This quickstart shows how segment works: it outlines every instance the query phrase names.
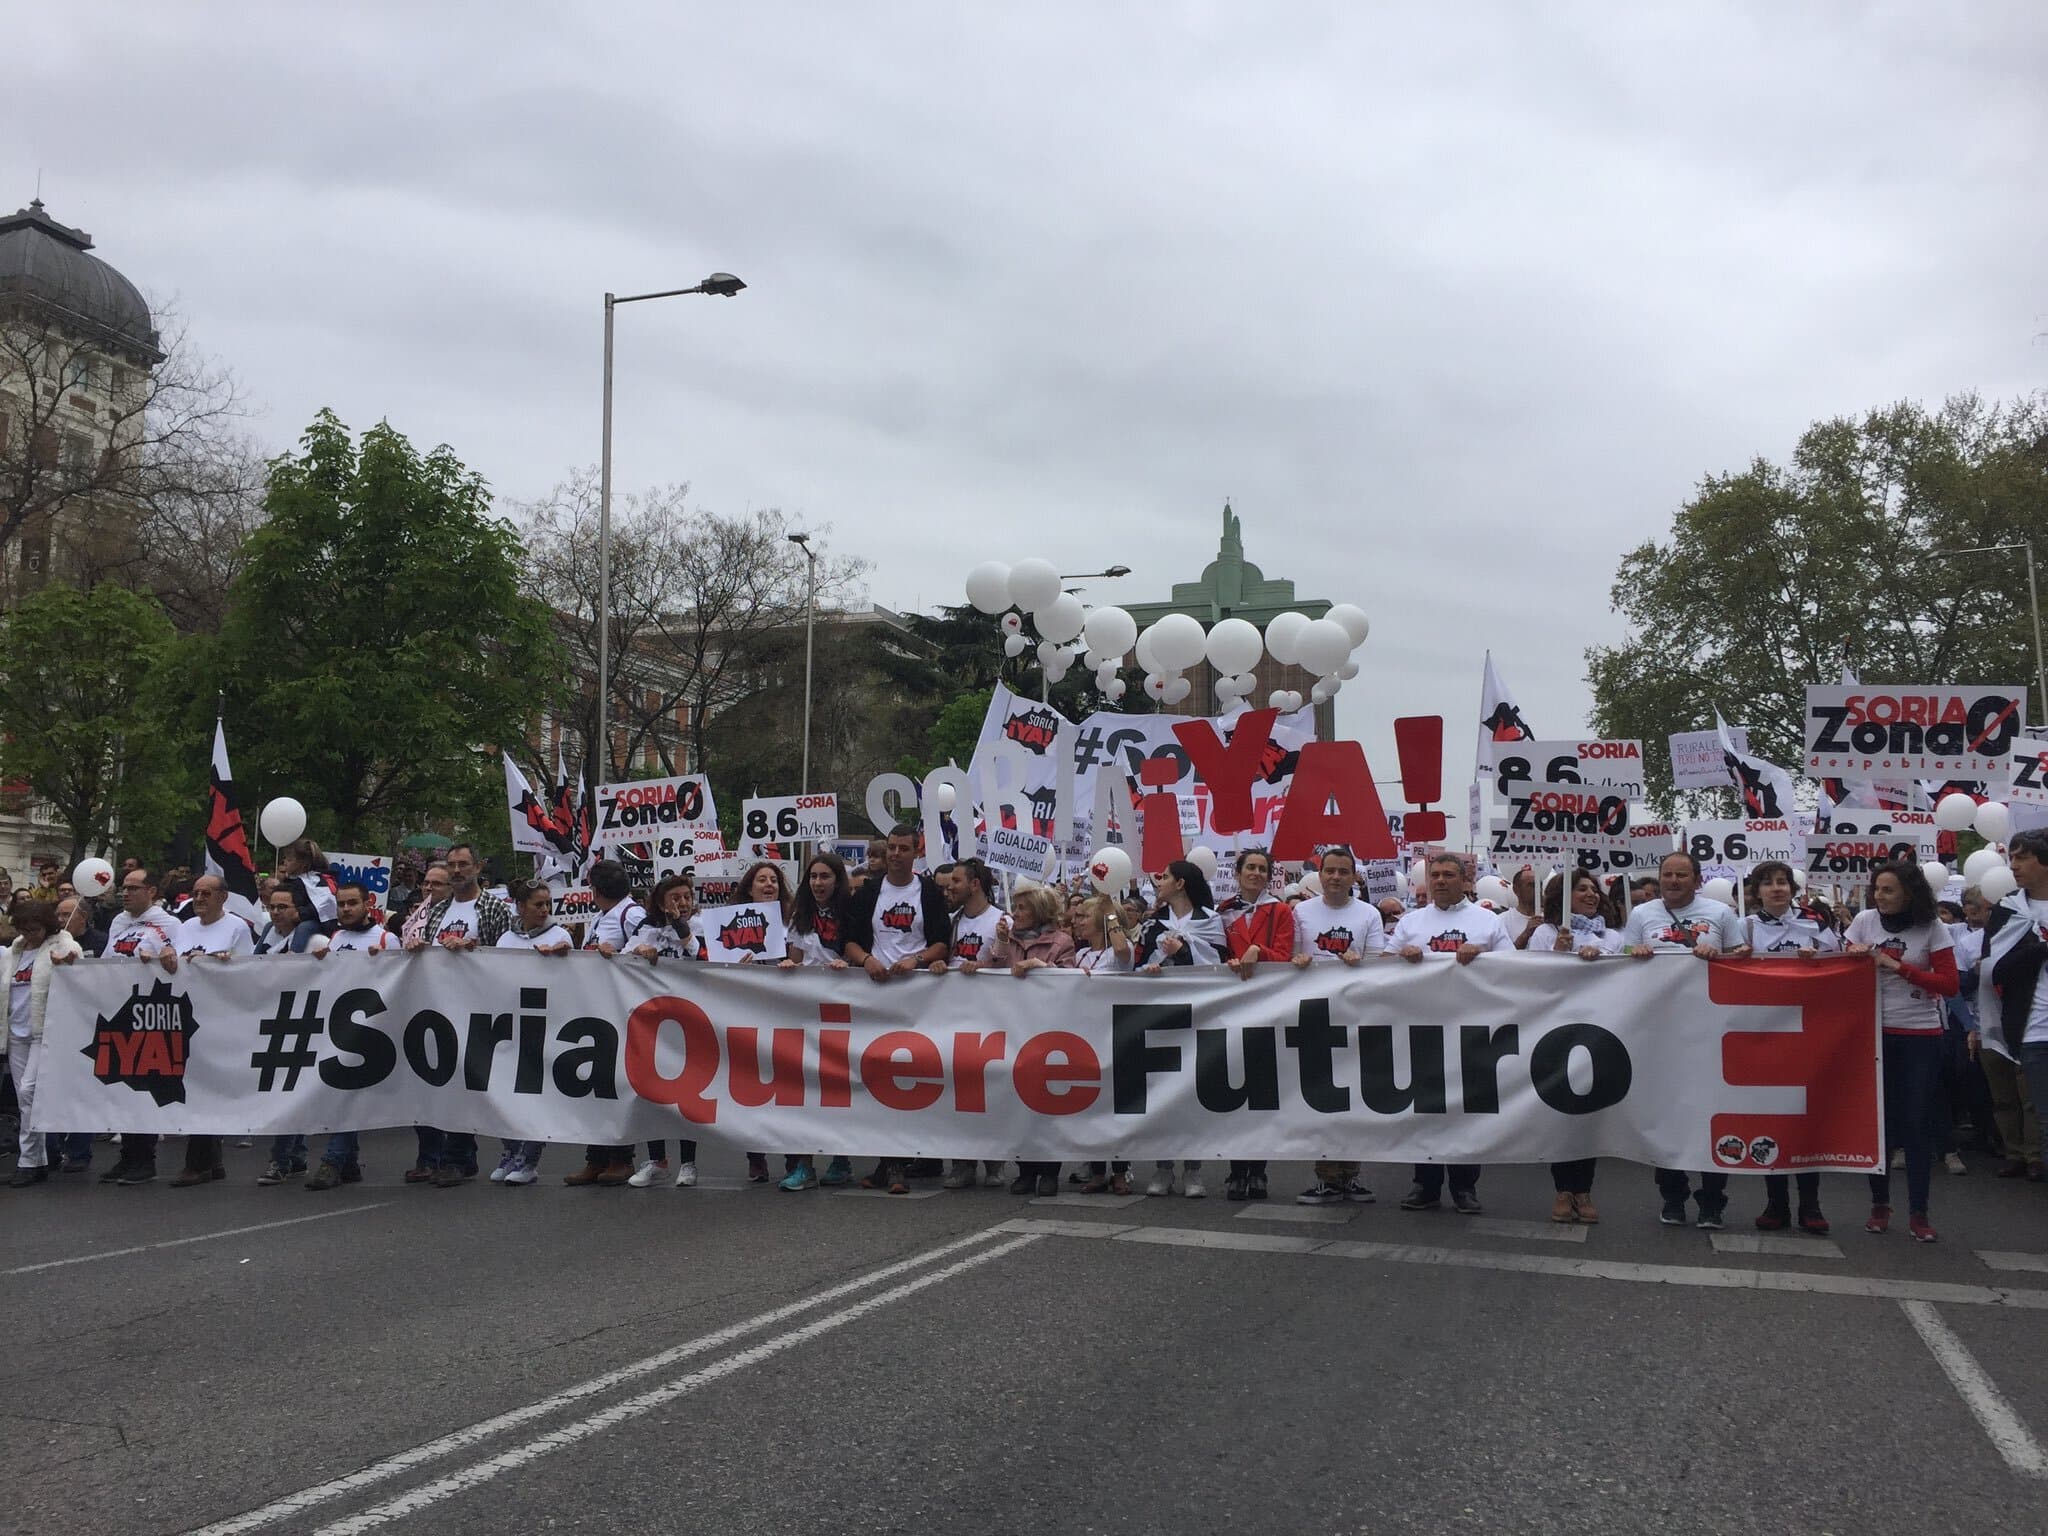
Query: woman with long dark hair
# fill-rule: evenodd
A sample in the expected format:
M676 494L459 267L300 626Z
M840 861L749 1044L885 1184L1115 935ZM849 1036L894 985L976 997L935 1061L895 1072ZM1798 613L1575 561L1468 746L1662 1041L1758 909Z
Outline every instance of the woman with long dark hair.
M1871 954L1877 966L1883 1057L1884 1117L1888 1136L1904 1146L1908 1187L1909 1229L1915 1241L1931 1243L1938 1237L1927 1216L1940 1091L1945 1015L1942 1000L1959 990L1951 937L1938 915L1934 893L1916 863L1902 861L1876 866L1870 876L1871 906L1850 921L1844 948L1850 954ZM1892 1214L1889 1173L1870 1174L1872 1209L1864 1230L1874 1234L1887 1232Z
M1239 850L1234 861L1239 906L1225 919L1229 968L1242 979L1249 980L1261 963L1285 962L1292 958L1295 922L1292 908L1271 889L1273 869L1270 852L1261 846ZM1224 1193L1229 1201L1268 1198L1267 1159L1232 1160L1229 1164Z
M1621 953L1621 916L1612 892L1604 888L1599 874L1580 868L1571 872L1569 913L1566 909L1564 876L1554 873L1546 883L1537 919L1520 938L1518 952L1576 954L1588 960ZM1599 1213L1591 1195L1597 1164L1595 1157L1551 1162L1554 1193L1551 1221L1560 1224L1598 1224ZM1614 893L1626 888L1618 881L1613 889Z
M1745 920L1752 952L1756 958L1797 961L1840 952L1841 945L1831 926L1817 913L1802 907L1797 900L1797 887L1792 866L1778 859L1759 863L1747 877L1749 911ZM1794 1223L1794 1214L1790 1203L1791 1181L1785 1174L1765 1175L1766 1208L1754 1219L1757 1228L1767 1231L1783 1230ZM1796 1173L1798 1200L1796 1220L1800 1230L1820 1237L1832 1230L1821 1209L1819 1197L1820 1176L1816 1170Z
M1204 872L1188 860L1174 860L1154 878L1157 905L1140 930L1135 947L1137 969L1143 974L1158 975L1168 966L1217 965L1228 951L1228 941ZM1158 1198L1174 1192L1174 1161L1160 1159L1144 1193ZM1206 1195L1199 1159L1182 1162L1182 1192L1192 1200Z
M796 892L789 919L789 945L781 967L817 966L835 970L850 968L844 957L847 909L852 898L851 878L842 857L827 849L813 854L806 864L804 880ZM842 1155L832 1156L822 1176L817 1172L813 1155L799 1155L778 1186L786 1192L800 1192L816 1186L839 1186L852 1182L851 1159Z

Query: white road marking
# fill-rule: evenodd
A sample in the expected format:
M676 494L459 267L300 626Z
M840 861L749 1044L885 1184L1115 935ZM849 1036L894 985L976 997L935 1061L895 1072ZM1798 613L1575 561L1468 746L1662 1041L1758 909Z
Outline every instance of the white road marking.
M859 1198L905 1200L916 1200L933 1198L947 1191L938 1188L912 1189L905 1194L895 1195L886 1190L871 1190L854 1187L834 1190L835 1198Z
M0 1278L31 1274L75 1265L184 1246L317 1221L353 1215L384 1207L395 1202L383 1201L323 1211L304 1216L245 1226L187 1237L105 1251L0 1270Z
M1839 1260L1845 1257L1841 1249L1830 1239L1812 1236L1795 1236L1772 1233L1755 1233L1751 1234L1716 1232L1711 1234L1711 1245L1716 1252L1735 1254L1764 1254Z
M1456 1230L1486 1236L1579 1244L1587 1242L1588 1228L1574 1223L1569 1224L1482 1217L1469 1217L1459 1222Z
M1351 1222L1359 1213L1359 1209L1336 1206L1307 1207L1296 1205L1279 1204L1252 1206L1235 1212L1235 1219L1286 1223L1339 1225Z
M315 1536L354 1536L418 1512L575 1443L855 1321L876 1310L1039 1241L1037 1233L1019 1235L857 1302L845 1309L768 1340L518 1446L361 1513L323 1526Z
M427 1462L468 1449L494 1435L728 1343L993 1238L1011 1234L1008 1226L995 1226L884 1266L797 1301L762 1313L587 1380L532 1403L477 1422L333 1480L313 1486L195 1532L190 1536L233 1536L291 1519L313 1506L403 1474Z
M1101 1208L1114 1209L1142 1203L1148 1198L1141 1193L1122 1196L1107 1194L1064 1194L1052 1197L1034 1197L1030 1203L1035 1206L1069 1206L1079 1208Z
M1986 1286L1815 1273L1632 1262L1512 1252L1338 1240L1213 1230L1123 1226L1107 1223L1046 1223L1023 1217L995 1229L1181 1246L1249 1249L1382 1262L1478 1269L1690 1287L1840 1295L2048 1311L2048 1289Z
M2023 1271L2048 1273L2048 1254L2017 1252L1981 1251L1976 1256L1990 1268L2003 1271Z
M1909 1300L1901 1302L1902 1309L1998 1452L2012 1470L2024 1476L2048 1479L2048 1453L1974 1358L1929 1302Z

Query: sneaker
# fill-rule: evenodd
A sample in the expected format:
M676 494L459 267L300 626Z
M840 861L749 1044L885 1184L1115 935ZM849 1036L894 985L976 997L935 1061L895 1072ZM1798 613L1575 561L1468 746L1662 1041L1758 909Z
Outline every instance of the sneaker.
M1791 1215L1789 1209L1784 1206L1768 1206L1754 1218L1754 1226L1760 1231L1782 1231L1791 1225Z
M802 1192L817 1187L819 1181L816 1172L809 1165L800 1164L792 1170L777 1184L780 1190L786 1192Z
M1968 1170L1963 1160L1958 1152L1952 1150L1944 1155L1943 1163L1947 1173L1953 1176L1963 1176L1967 1175Z
M1189 1173L1184 1177L1183 1194L1187 1199L1201 1199L1206 1197L1206 1184L1200 1173Z
M124 1164L117 1169L120 1176L116 1181L119 1185L131 1187L153 1182L157 1176L156 1164L152 1161Z
M323 1161L310 1179L307 1180L304 1187L309 1190L322 1191L338 1188L344 1182L341 1170L335 1165L329 1162Z
M606 1187L623 1187L629 1185L635 1171L630 1160L621 1159L606 1166L598 1175L595 1181L598 1185Z
M668 1174L669 1164L666 1158L645 1160L627 1181L629 1187L640 1188L650 1187Z
M130 1165L126 1160L121 1160L101 1174L97 1182L106 1185L118 1184Z
M283 1184L289 1175L285 1164L272 1160L255 1182L260 1186L274 1186Z
M1149 1197L1162 1197L1172 1194L1175 1186L1171 1168L1164 1168L1156 1171L1145 1189L1145 1194Z
M529 1185L535 1183L539 1177L537 1166L522 1160L512 1170L507 1173L504 1181L506 1185L515 1187Z
M47 1166L28 1168L19 1168L8 1181L9 1187L20 1188L44 1182L49 1178L50 1170Z
M82 1157L67 1157L63 1159L59 1168L60 1173L79 1173L89 1171L91 1164L90 1156Z
M1565 1191L1557 1191L1554 1197L1549 1220L1556 1224L1573 1224L1577 1221L1576 1203L1572 1194Z
M1006 1164L1002 1162L985 1160L983 1166L982 1185L986 1188L1003 1188L1007 1183Z
M1483 1207L1474 1190L1452 1190L1452 1199L1454 1208L1459 1214L1478 1215L1483 1213Z
M1686 1213L1684 1201L1664 1201L1659 1217L1660 1223L1669 1226L1682 1226L1686 1224Z
M766 1183L770 1177L765 1154L752 1153L748 1155L747 1173L748 1181L752 1183Z
M1999 1168L1994 1177L2002 1179L2023 1179L2027 1173L2027 1165L2023 1160L2016 1158L2008 1158Z
M1342 1190L1330 1183L1320 1181L1295 1196L1297 1205L1318 1206L1341 1204L1344 1198Z
M1897 1148L1892 1151L1889 1167L1893 1171L1898 1171L1904 1169L1906 1165L1905 1154L1903 1148Z
M1725 1226L1725 1201L1700 1204L1697 1220L1695 1224L1700 1230L1722 1230Z
M1399 1202L1399 1209L1414 1211L1439 1208L1441 1195L1425 1193L1423 1186L1417 1182Z
M184 1169L169 1181L171 1188L188 1188L207 1184L225 1178L225 1169L218 1166L205 1169Z
M1351 1203L1368 1204L1374 1203L1376 1199L1375 1193L1359 1179L1355 1177L1349 1180L1344 1190L1344 1198Z
M1574 1206L1577 1219L1580 1224L1587 1225L1599 1224L1600 1216L1590 1192L1578 1192L1573 1195Z
M1038 1181L1036 1175L1021 1174L1008 1185L1008 1192L1014 1196L1026 1196L1034 1193Z
M503 1153L499 1162L489 1176L490 1182L503 1182L509 1173L522 1162L520 1154L516 1151L508 1149Z
M1227 1176L1224 1188L1226 1201L1244 1202L1248 1197L1248 1175L1234 1173Z
M977 1167L971 1160L964 1163L956 1161L942 1180L942 1188L952 1191L973 1187L977 1180Z
M886 1190L892 1181L891 1175L887 1164L878 1162L874 1170L860 1178L858 1182L861 1188L871 1190Z
M1932 1243L1937 1241L1937 1234L1929 1222L1925 1212L1912 1212L1909 1216L1909 1231L1914 1241L1922 1243Z
M910 1191L909 1187L903 1176L896 1176L889 1185L887 1193L891 1195L908 1195Z
M1804 1207L1798 1212L1797 1225L1802 1232L1817 1236L1826 1236L1831 1230L1831 1225L1818 1207Z
M1888 1231L1892 1212L1890 1205L1874 1204L1864 1229L1868 1233L1882 1235Z
M694 1187L697 1182L697 1169L694 1161L683 1161L680 1166L675 1181L675 1188L687 1188Z
M594 1185L598 1182L606 1170L604 1165L587 1161L580 1169L563 1179L565 1185L579 1187Z
M819 1181L823 1187L837 1187L846 1185L854 1181L849 1159L843 1156L831 1158Z
M403 1172L403 1182L407 1184L418 1184L431 1183L435 1171L430 1167L423 1164L417 1164Z
M1109 1182L1109 1193L1114 1196L1124 1197L1131 1195L1131 1181L1128 1172L1112 1173Z
M1251 1173L1248 1181L1247 1190L1248 1198L1252 1200L1266 1200L1269 1195L1267 1175L1262 1171Z
M432 1181L435 1188L455 1187L475 1177L475 1168L466 1170L456 1165L443 1165L436 1170Z
M1057 1176L1052 1174L1040 1174L1036 1181L1036 1194L1038 1198L1056 1198L1059 1192L1059 1182Z

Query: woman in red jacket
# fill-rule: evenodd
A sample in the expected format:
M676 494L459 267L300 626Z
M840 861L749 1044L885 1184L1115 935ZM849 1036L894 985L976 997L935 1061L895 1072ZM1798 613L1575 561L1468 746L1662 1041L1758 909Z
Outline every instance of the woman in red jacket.
M1293 907L1270 891L1273 864L1269 852L1261 847L1239 851L1234 862L1240 905L1226 917L1226 936L1229 954L1228 965L1242 979L1249 979L1261 962L1286 962L1292 958L1295 928ZM1225 1187L1228 1201L1268 1198L1267 1160L1231 1160Z
M1936 1141L1946 1015L1942 999L1956 995L1959 985L1951 935L1939 918L1935 896L1915 862L1883 863L1871 871L1871 907L1857 914L1848 927L1844 947L1849 954L1870 954L1876 962L1882 1035L1884 1116L1888 1140L1904 1146L1909 1202L1909 1230L1916 1241L1933 1243L1937 1236L1928 1219L1930 1176ZM1876 1235L1888 1230L1892 1212L1888 1172L1869 1175L1873 1205L1865 1230Z

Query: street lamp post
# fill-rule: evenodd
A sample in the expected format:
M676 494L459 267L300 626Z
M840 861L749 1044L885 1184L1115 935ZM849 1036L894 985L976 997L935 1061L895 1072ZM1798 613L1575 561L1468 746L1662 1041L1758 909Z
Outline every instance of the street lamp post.
M600 588L598 599L599 650L597 673L597 707L595 739L602 753L602 780L608 780L612 769L609 748L609 632L611 535L610 514L612 458L614 311L616 305L693 294L733 297L747 286L735 275L720 272L712 274L694 287L624 296L604 294L604 324L601 457L600 472Z
M1990 546L1981 546L1936 552L1936 559L1962 555L2001 552L2022 551L2025 556L2037 673L2036 680L2042 712L2039 723L2048 725L2048 660L2044 660L2043 635L2034 552L2030 541L2019 541Z
M807 595L805 632L806 648L802 760L800 793L809 794L808 776L811 730L814 622L816 601L816 556L807 533L797 532L786 535L788 540L801 548L807 560Z

